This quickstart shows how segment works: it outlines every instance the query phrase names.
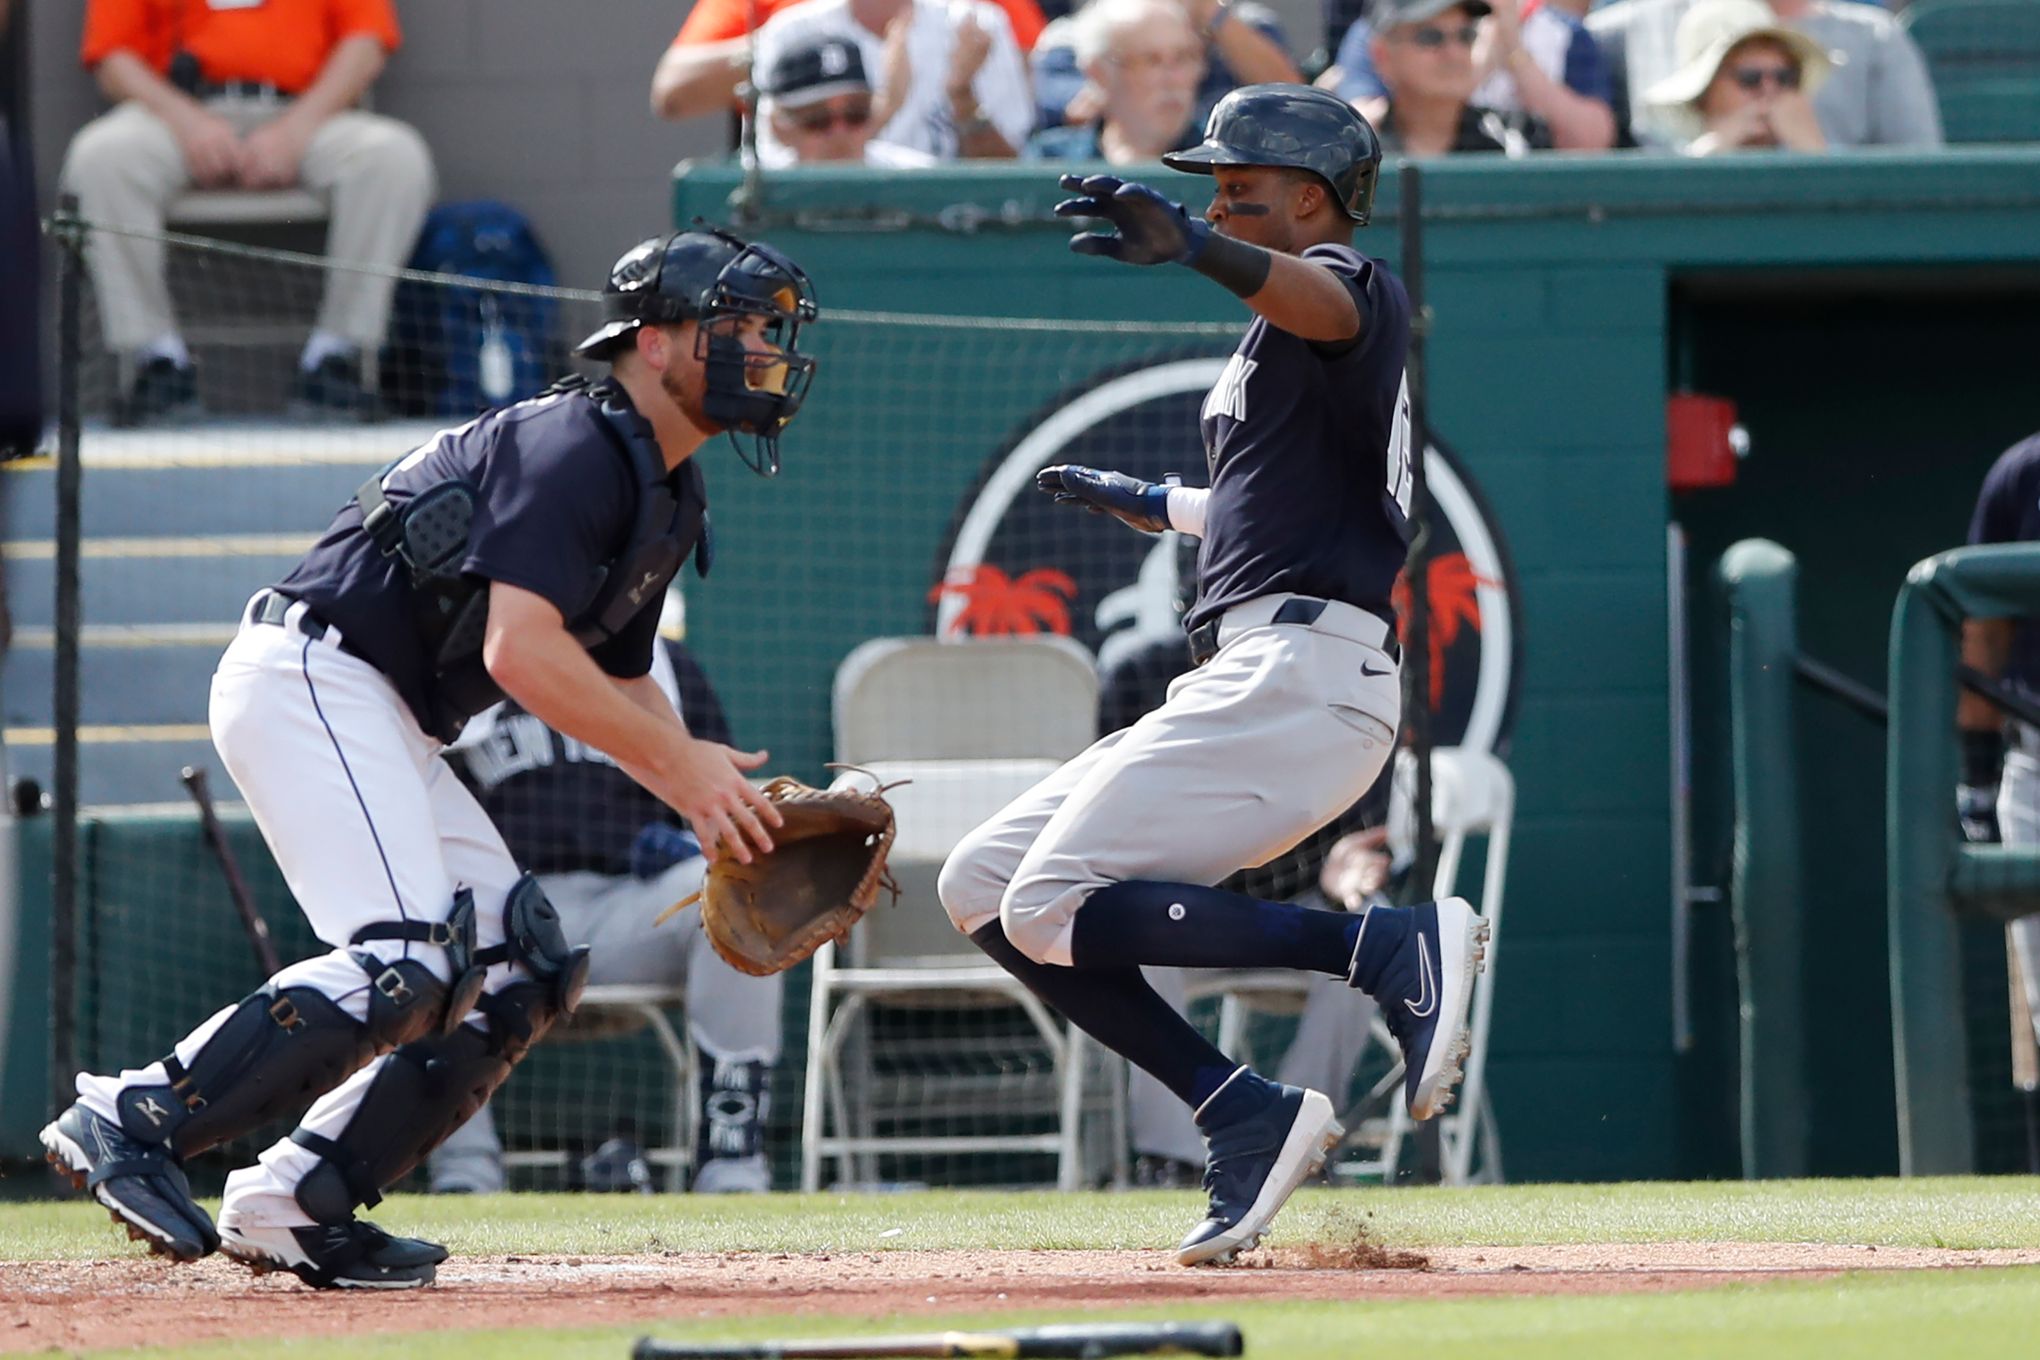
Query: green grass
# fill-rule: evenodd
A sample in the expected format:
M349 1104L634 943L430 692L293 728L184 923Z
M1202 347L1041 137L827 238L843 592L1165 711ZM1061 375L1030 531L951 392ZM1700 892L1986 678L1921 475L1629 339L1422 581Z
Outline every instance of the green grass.
M1893 1360L2025 1353L2040 1306L2040 1269L1846 1275L1834 1280L1720 1287L1681 1293L1171 1306L1084 1313L1084 1317L1230 1317L1246 1329L1250 1356L1326 1360L1360 1355L1575 1360L1760 1354L1766 1360ZM1681 1241L1788 1241L1967 1248L2040 1246L2040 1180L1992 1179L1497 1187L1463 1191L1362 1189L1301 1194L1278 1224L1278 1242L1349 1238L1356 1220L1388 1246ZM843 1251L900 1248L1119 1248L1169 1245L1200 1206L1187 1192L1068 1196L1045 1193L935 1192L897 1195L742 1198L537 1196L470 1198L395 1197L375 1214L386 1227L438 1237L464 1254L628 1254L667 1250ZM474 1360L622 1360L637 1333L720 1341L1071 1321L1071 1316L1000 1314L985 1316L836 1318L817 1316L653 1322L638 1327L257 1341L149 1350L159 1360L215 1356L253 1360ZM136 1255L93 1205L72 1201L0 1205L0 1261Z
M1423 1357L1428 1360L1636 1360L1640 1357L1762 1356L1764 1360L1925 1360L2030 1354L2032 1317L2040 1316L2040 1269L1879 1276L1857 1275L1821 1282L1728 1287L1672 1294L1298 1304L1194 1305L1085 1314L1088 1319L1223 1318L1238 1322L1247 1338L1247 1356L1271 1360L1346 1360L1350 1357ZM655 1322L628 1328L356 1336L310 1341L257 1341L141 1351L97 1352L96 1358L147 1354L154 1360L276 1360L475 1360L622 1360L637 1334L695 1341L783 1339L1070 1322L1069 1316L1006 1313L990 1316L899 1317L849 1320L797 1316L767 1321L703 1323Z
M1456 1190L1317 1190L1300 1193L1277 1223L1277 1239L1290 1242L1344 1235L1357 1216L1384 1245L1412 1245L1699 1241L1778 1241L1948 1247L2040 1247L2040 1178L1946 1179L1506 1186ZM394 1196L374 1216L383 1226L440 1239L470 1254L618 1254L670 1250L790 1251L975 1248L1116 1249L1171 1245L1203 1206L1194 1192L1149 1192L1068 1197L1037 1191L738 1197L613 1197L518 1195L479 1198ZM85 1259L106 1255L118 1240L97 1207L77 1200L0 1204L0 1260Z

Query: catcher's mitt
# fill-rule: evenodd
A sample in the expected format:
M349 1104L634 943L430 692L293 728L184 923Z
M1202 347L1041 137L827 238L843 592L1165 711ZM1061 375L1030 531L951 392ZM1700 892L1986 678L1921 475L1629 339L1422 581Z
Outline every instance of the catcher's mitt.
M885 864L895 833L894 812L882 794L846 789L818 790L789 777L778 777L763 789L782 815L783 825L772 832L774 850L745 864L726 854L709 867L699 899L706 933L719 955L740 971L760 976L782 972L808 957L825 942L840 941L875 902L880 887L893 887ZM662 913L660 921L688 902Z

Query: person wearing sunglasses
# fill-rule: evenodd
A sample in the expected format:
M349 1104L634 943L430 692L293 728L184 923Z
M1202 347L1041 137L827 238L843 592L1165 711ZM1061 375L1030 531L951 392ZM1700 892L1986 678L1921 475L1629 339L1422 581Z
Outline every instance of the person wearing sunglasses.
M1523 154L1531 149L1550 146L1549 132L1539 120L1526 117L1515 127L1498 112L1472 102L1481 75L1473 54L1481 32L1480 21L1491 14L1490 0L1379 0L1372 10L1373 37L1370 46L1374 66L1388 94L1377 106L1363 104L1360 111L1373 122L1387 151L1419 156L1472 152Z
M916 168L934 164L934 156L910 147L872 140L878 126L874 114L875 97L857 44L843 39L819 39L788 46L763 78L760 117L768 123L773 138L787 152L792 163L857 162L891 168Z
M1681 21L1677 33L1679 68L1646 91L1647 102L1668 112L1668 126L1684 126L1691 136L1681 149L1692 156L1762 149L1820 152L1829 147L1810 100L1833 66L1830 57L1813 39L1779 24L1772 11L1758 0L1699 0Z
M1598 151L1610 148L1616 135L1612 81L1598 46L1583 22L1590 0L1490 0L1492 14L1482 24L1482 38L1475 50L1476 68L1484 74L1471 101L1519 123L1533 117L1548 128L1553 146L1561 150ZM1366 18L1355 20L1339 41L1335 61L1314 82L1354 103L1364 111L1380 107L1387 94L1370 53L1374 30Z
M1870 146L1940 147L1944 139L1937 99L1923 55L1903 26L1880 5L1844 0L1769 0L1774 25L1806 36L1833 58L1817 92L1808 90L1826 144L1837 149ZM1677 27L1700 0L1612 0L1587 15L1587 27L1599 43L1613 79L1618 116L1629 125L1625 132L1640 146L1659 149L1683 146L1691 136L1690 119L1676 107L1653 103L1647 93L1685 66Z
M1031 159L1085 160L1100 159L1116 165L1148 161L1201 140L1201 130L1196 118L1199 86L1206 69L1206 48L1177 0L1094 0L1075 16L1075 50L1083 73L1100 95L1102 111L1096 119L1079 125L1045 128L1035 133L1024 153Z

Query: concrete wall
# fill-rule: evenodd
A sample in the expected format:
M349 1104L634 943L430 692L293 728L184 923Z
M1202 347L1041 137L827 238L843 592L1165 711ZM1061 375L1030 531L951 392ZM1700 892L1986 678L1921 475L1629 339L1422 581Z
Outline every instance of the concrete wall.
M602 0L598 4L568 5L552 0L397 0L406 41L374 90L375 108L419 127L437 156L443 200L498 197L528 212L555 258L563 282L596 286L624 246L667 225L670 168L681 158L718 154L727 132L719 118L676 124L653 118L648 102L651 71L687 12L689 0ZM105 108L94 82L76 60L84 7L78 0L29 0L29 80L39 187L49 204L65 147L76 129Z

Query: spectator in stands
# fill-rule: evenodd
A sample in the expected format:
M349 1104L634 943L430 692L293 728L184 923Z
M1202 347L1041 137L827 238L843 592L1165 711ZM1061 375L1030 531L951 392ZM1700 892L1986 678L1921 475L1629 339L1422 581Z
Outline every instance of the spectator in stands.
M1698 0L1682 19L1678 31L1681 67L1646 91L1647 102L1670 113L1667 126L1687 126L1690 137L1680 148L1693 156L1758 149L1781 149L1810 152L1827 149L1811 100L1832 67L1827 53L1810 38L1782 26L1759 0Z
M1611 79L1598 47L1582 21L1590 0L1489 0L1493 11L1484 23L1474 56L1480 80L1471 102L1504 115L1520 132L1532 118L1545 125L1555 149L1597 151L1613 146L1616 132ZM1379 107L1387 92L1370 53L1374 30L1361 20L1347 30L1335 62L1317 81L1363 109Z
M330 198L329 253L336 259L383 269L403 265L435 191L434 168L423 138L402 122L353 108L400 42L392 0L304 0L296 4L160 4L147 0L88 0L81 57L115 107L80 130L71 143L62 176L89 221L160 233L168 205L187 189L272 189L300 185ZM128 424L195 412L198 394L191 355L173 317L160 241L95 231L87 252L108 346L131 359L134 376L118 416ZM364 361L382 342L394 280L375 273L329 272L316 324L301 354L297 393L301 408L311 414L361 416L373 410L363 383Z
M734 109L739 86L751 79L754 30L797 0L695 0L680 31L659 62L652 80L651 103L653 111L664 118L679 119ZM1014 38L1023 52L1031 50L1047 22L1036 0L995 0L1008 19Z
M1774 0L1770 7L1781 25L1807 36L1835 58L1830 74L1812 102L1825 141L1830 147L1887 146L1937 147L1944 143L1939 110L1924 59L1910 37L1888 12L1853 0ZM1657 149L1676 145L1682 140L1678 117L1643 96L1681 66L1677 37L1680 21L1696 0L1617 0L1591 13L1586 20L1611 68L1618 115L1637 144Z
M767 20L755 38L755 59L760 70L775 70L783 52L829 38L857 45L866 71L877 73L874 139L944 158L1013 158L1024 144L1034 120L1025 62L1004 13L986 0L804 0ZM762 164L779 167L791 163L791 153L766 124L758 128L758 152Z
M1201 139L1201 122L1195 117L1198 88L1206 68L1205 47L1177 0L1094 0L1075 19L1075 48L1082 71L1103 100L1099 118L1088 124L1042 128L1029 143L1026 154L1039 159L1104 160L1116 165L1147 161Z
M1242 84L1300 82L1303 78L1288 50L1288 42L1274 11L1252 0L1175 0L1205 49L1204 75L1198 86L1194 122L1200 129L1213 106L1227 93ZM1042 127L1087 125L1102 111L1104 90L1088 77L1075 44L1082 8L1050 25L1035 48L1033 67L1037 117Z
M1515 122L1472 101L1480 76L1473 57L1481 20L1491 12L1488 0L1378 0L1373 11L1372 62L1387 92L1385 100L1359 106L1375 126L1386 152L1420 156L1459 153L1502 153L1514 156L1551 144L1542 120L1527 116Z
M891 168L915 168L935 164L934 157L923 151L874 140L874 97L857 44L842 39L820 39L786 47L772 70L762 76L759 114L794 163L855 162Z
M509 700L473 719L448 755L457 774L473 790L521 866L538 875L571 944L590 946L590 985L685 983L689 1026L701 1081L692 1188L704 1192L763 1192L771 1187L763 1141L773 1071L781 1050L782 976L754 977L739 972L715 953L692 909L655 928L654 916L700 887L706 871L699 844L680 819L593 748L564 738ZM677 638L682 614L677 591L670 598L651 672L696 737L729 743L729 726L713 686ZM502 1148L486 1107L433 1153L427 1166L434 1192L486 1192L504 1189ZM642 1150L620 1132L583 1166L590 1189L651 1189Z

